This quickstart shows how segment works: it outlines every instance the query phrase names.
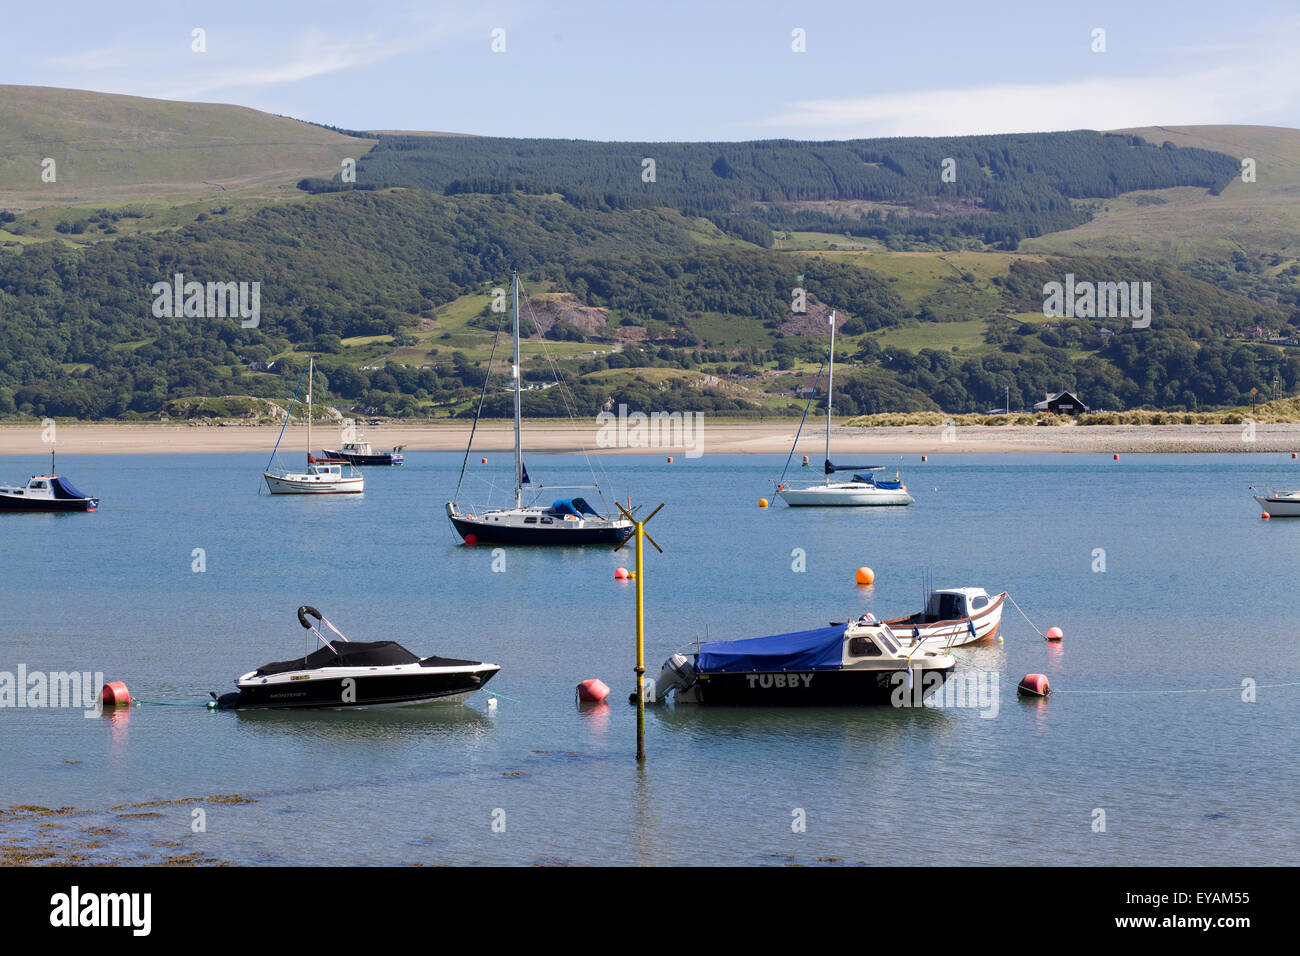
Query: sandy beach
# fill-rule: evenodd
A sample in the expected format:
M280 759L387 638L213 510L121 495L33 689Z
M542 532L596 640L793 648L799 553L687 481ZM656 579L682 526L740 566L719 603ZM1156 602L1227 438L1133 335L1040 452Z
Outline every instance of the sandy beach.
M832 453L923 454L1072 452L1077 453L1286 452L1300 450L1300 424L1256 425L1252 441L1240 425L960 426L945 431L939 426L857 427L836 426L832 435ZM54 434L59 454L127 454L144 453L271 452L280 430L274 425L59 423ZM668 434L646 446L602 447L598 425L582 426L569 422L529 422L524 426L525 447L533 451L660 454L694 458L711 454L775 454L789 451L798 423L793 421L755 423L705 420L688 445ZM361 435L379 450L402 444L407 450L462 451L469 433L469 423L388 423L363 430ZM0 455L46 454L51 446L41 425L0 425ZM483 421L475 434L474 450L485 453L513 449L513 427L509 421ZM816 458L824 452L825 430L805 427L797 452ZM296 451L305 449L306 427L295 424L286 430L280 450ZM313 436L316 451L338 446L338 430L317 424Z

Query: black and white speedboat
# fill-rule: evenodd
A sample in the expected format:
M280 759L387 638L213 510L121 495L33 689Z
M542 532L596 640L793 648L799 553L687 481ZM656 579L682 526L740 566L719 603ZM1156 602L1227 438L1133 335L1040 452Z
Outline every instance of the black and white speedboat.
M955 657L922 647L906 650L884 622L861 620L813 630L731 641L714 641L700 644L692 659L680 653L669 658L654 686L653 698L661 702L671 691L678 703L781 706L891 704L895 706L913 706L920 698L941 686L955 668Z
M555 498L548 504L524 504L523 491L525 484L540 495L549 490L593 490L603 498L599 485L533 485L522 460L519 288L518 275L514 274L512 281L513 299L513 352L512 363L514 410L514 507L477 509L462 506L459 497L466 470L463 462L455 499L446 504L446 512L456 531L468 544L481 543L564 546L619 544L632 529L632 522L622 517L601 516L584 497ZM465 457L466 463L484 401L481 396ZM483 395L488 387L485 379Z
M51 452L51 474L31 476L25 487L0 485L0 512L97 512L99 499L84 494L73 486L68 480L54 473L54 453Z
M325 646L294 660L272 662L245 674L236 681L239 691L214 697L220 709L288 709L386 707L462 702L481 688L500 670L496 664L433 656L421 658L394 641L351 642L312 606L299 607L298 621ZM329 641L308 618L315 617L338 637Z

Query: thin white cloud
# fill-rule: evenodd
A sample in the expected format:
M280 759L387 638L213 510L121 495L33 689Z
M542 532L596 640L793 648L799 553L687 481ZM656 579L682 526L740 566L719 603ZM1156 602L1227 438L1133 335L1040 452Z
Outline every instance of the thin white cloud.
M477 18L443 12L413 13L364 33L335 34L315 27L284 41L234 31L208 30L205 53L192 52L188 35L181 42L171 37L164 46L153 36L111 46L42 58L42 66L59 72L61 85L175 100L209 99L239 91L256 91L377 64L386 60L461 40L471 28L481 28Z
M780 128L792 136L822 138L917 135L960 135L1087 128L1110 129L1156 125L1239 123L1270 124L1293 114L1300 103L1300 72L1294 67L1294 54L1274 55L1254 48L1247 59L1213 68L1161 75L1122 76L888 93L849 98L817 99L798 102L784 113L761 120L763 126Z

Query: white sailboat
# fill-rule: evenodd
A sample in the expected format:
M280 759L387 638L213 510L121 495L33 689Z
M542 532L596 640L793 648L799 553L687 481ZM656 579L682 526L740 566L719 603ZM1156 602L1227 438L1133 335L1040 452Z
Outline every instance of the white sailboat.
M1254 495L1255 499L1265 513L1272 517L1300 517L1300 489L1293 489L1289 490L1270 488L1263 493ZM1258 490L1251 486L1252 491Z
M832 425L833 365L835 328L835 314L832 310L830 318L830 340L827 406L826 456L824 464L825 479L822 483L796 488L778 485L778 494L791 506L903 506L913 504L914 500L897 473L893 479L878 479L874 473L885 471L885 466L834 465L830 458L830 437ZM853 473L852 481L835 480L835 474L842 471Z
M509 508L485 509L476 514L471 509L463 509L457 499L446 504L446 511L457 533L467 542L568 546L581 545L618 544L632 528L632 523L623 517L603 517L582 497L555 498L549 505L523 505L523 485L540 492L559 489L572 491L590 488L600 494L599 486L551 486L533 485L522 460L521 423L521 383L518 274L514 273L512 282L513 300L513 342L512 367L514 402L514 506ZM459 499L461 483L455 492ZM462 464L461 482L466 468ZM470 452L467 444L466 461Z
M275 472L269 469L264 472L264 478L271 494L358 494L364 492L364 477L347 463L329 459L317 459L311 454L312 396L312 382L314 378L314 358L309 360L307 403L308 407L307 424L307 451L308 463L306 472L292 472L282 468ZM286 427L293 408L292 402L286 421ZM273 451L272 460L276 457Z

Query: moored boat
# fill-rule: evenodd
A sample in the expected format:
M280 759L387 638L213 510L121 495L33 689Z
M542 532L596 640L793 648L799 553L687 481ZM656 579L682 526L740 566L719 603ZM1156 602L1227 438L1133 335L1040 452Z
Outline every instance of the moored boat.
M475 417L454 499L446 504L446 512L456 531L467 543L486 543L553 546L578 546L620 543L633 526L631 521L621 517L604 517L582 497L557 498L549 505L523 504L523 489L525 485L539 492L550 490L593 490L602 495L599 485L532 485L522 458L519 287L517 272L512 278L513 306L513 346L512 363L514 410L514 507L486 508L478 512L462 508L459 499L473 437L482 409L482 397ZM483 396L488 387L485 379Z
M1300 517L1300 489L1286 490L1269 488L1265 493L1254 495L1255 499L1265 513L1273 517ZM1251 491L1255 490L1252 485Z
M778 481L777 492L788 505L798 507L821 506L906 506L915 502L898 472L892 479L877 478L874 473L884 471L884 465L834 465L830 456L830 437L832 426L832 409L835 325L835 311L829 316L830 330L830 344L828 358L826 445L823 483L793 488ZM837 472L852 472L852 478L847 481L834 479ZM795 446L799 442L796 433Z
M355 466L398 466L403 464L404 458L402 451L403 446L396 446L390 451L382 451L376 452L368 441L359 438L357 441L343 443L342 448L335 450L325 449L324 454L327 458L339 460Z
M901 642L929 642L931 647L955 647L990 640L996 637L1007 596L1004 592L992 597L982 588L972 587L933 590L929 595L924 610L906 617L887 619L886 623Z
M312 606L302 606L297 610L299 623L317 637L324 646L299 658L269 663L245 674L236 681L239 691L219 696L211 694L220 709L292 709L393 707L437 703L460 703L481 688L499 671L499 666L483 662L434 656L421 658L394 641L352 642ZM314 617L333 632L337 639L329 641L309 619Z
M665 664L654 686L654 700L663 700L670 691L678 703L773 706L910 704L916 697L940 688L956 666L955 657L918 646L907 651L884 622L858 622L799 632L730 641L702 642L692 658L676 653Z
M99 499L85 494L77 489L66 479L55 473L53 451L51 454L51 474L31 476L26 486L0 486L0 512L93 512L98 509Z
M263 476L271 494L359 494L364 492L364 477L355 471L349 463L330 458L321 459L311 455L312 402L312 381L314 377L314 359L309 360L307 403L307 466L305 471L293 472L281 466L276 470L271 470L270 462ZM296 393L281 431L281 438L291 416L296 398ZM278 439L270 461L274 461L279 445Z

